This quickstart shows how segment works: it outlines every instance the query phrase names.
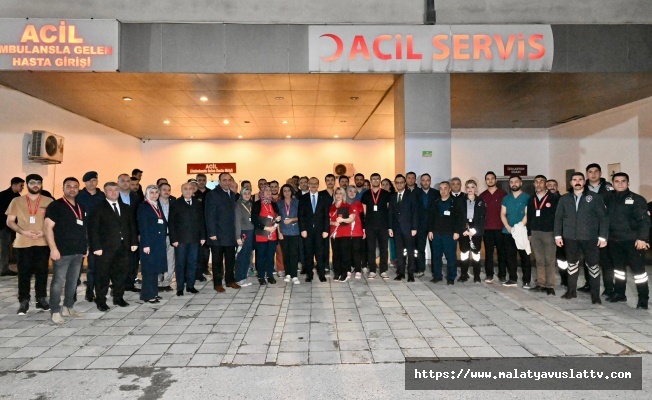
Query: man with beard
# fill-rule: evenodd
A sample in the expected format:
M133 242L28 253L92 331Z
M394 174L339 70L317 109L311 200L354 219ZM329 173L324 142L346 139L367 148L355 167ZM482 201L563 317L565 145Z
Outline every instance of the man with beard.
M349 180L348 176L343 175L338 178L338 183L340 188L344 189L346 191L347 188L349 184Z
M141 199L135 191L131 190L132 180L126 173L119 175L117 184L119 189L119 196L118 201L122 204L129 206L127 210L132 220L132 225L136 228L136 232L138 232L137 220L137 211L138 207L141 202ZM127 270L125 286L125 291L140 292L140 289L135 287L135 284L141 282L136 278L138 277L139 263L139 252L128 252L127 256L129 266Z
M89 220L96 209L105 199L105 194L97 187L98 183L98 174L94 171L89 171L83 175L83 180L85 187L80 191L75 200L84 208L86 218ZM86 294L85 297L88 302L93 302L94 298L95 276L94 276L96 257L90 252L87 257L88 268L87 266Z
M384 279L390 279L387 273L388 265L388 243L389 238L388 231L388 208L390 197L390 193L381 189L381 176L377 173L373 173L370 177L371 189L363 194L361 201L363 205L365 217L365 221L366 243L368 252L367 257L367 261L369 270L368 279L375 279L378 266L376 264L376 247L378 246L380 257L380 276Z
M584 174L580 172L574 172L571 178L571 186L573 190L560 198L555 217L554 229L556 245L560 247L565 247L568 264L568 290L561 298L568 299L576 298L579 262L580 257L582 254L589 270L592 304L601 304L599 293L600 286L599 277L600 273L599 262L600 258L598 248L606 248L609 231L609 220L602 197L597 194L585 190L585 181Z
M522 273L523 289L527 290L531 289L530 283L531 277L531 264L529 254L524 249L518 249L513 231L515 226L520 223L525 227L527 223L527 217L526 212L530 196L522 191L522 180L520 176L514 175L509 178L510 193L503 198L501 210L501 219L503 223L503 236L506 250L507 266L509 276L509 280L503 284L503 286L512 287L516 287L518 278L517 273L517 253L520 257Z
M608 302L627 302L625 293L626 285L626 266L629 265L633 275L638 294L637 308L647 310L649 297L648 276L646 270L645 253L650 247L648 236L650 228L650 218L647 211L645 198L629 190L629 176L625 173L620 172L613 175L612 180L615 191L608 199L609 231L609 250L614 263L615 285L614 293L608 298Z
M558 190L558 183L555 179L551 179L546 182L546 187L549 192L554 196L558 198L562 196L561 195Z
M426 265L425 254L426 245L432 247L431 241L428 238L428 224L430 220L431 212L434 212L435 203L440 197L440 193L431 188L431 176L427 173L423 173L420 179L420 188L415 189L414 193L419 216L418 221L416 240L416 264L415 277L423 277Z
M535 194L529 201L527 211L527 218L528 222L527 227L532 249L535 255L537 275L537 286L534 291L545 291L547 295L555 295L554 287L556 278L555 274L556 256L556 248L553 230L554 228L554 221L558 198L552 195L546 188L546 177L542 175L537 175L534 180Z
M354 183L358 194L357 195L355 200L359 201L360 200L362 195L366 190L364 187L365 178L364 174L360 173L356 173L354 177Z
M417 176L415 172L411 171L407 173L405 177L406 181L406 189L410 192L412 192L419 187L416 184Z
M17 252L18 286L18 297L20 305L17 314L25 315L29 308L31 280L31 276L35 275L36 309L49 310L47 295L48 263L49 251L44 235L45 208L54 200L41 195L41 191L43 178L37 174L31 174L26 176L28 195L14 198L5 212L7 216L6 225L17 234L13 246Z
M263 187L268 184L266 179L264 178L260 178L257 183L259 192L254 195L252 201L254 202L258 200L260 200L260 192L261 192Z
M505 191L497 187L497 182L495 173L489 170L485 175L485 181L488 188L479 195L486 204L486 216L484 233L485 259L485 283L493 283L494 273L494 248L497 252L498 260L498 277L501 282L506 282L506 262L505 249L502 231L503 227L501 219L501 212L502 200L507 194Z
M16 276L17 273L9 269L9 255L11 244L15 237L15 233L6 224L6 219L2 218L0 222L0 276ZM4 214L9 205L14 198L19 197L25 186L25 181L21 178L15 177L11 179L10 187L0 193L0 213Z

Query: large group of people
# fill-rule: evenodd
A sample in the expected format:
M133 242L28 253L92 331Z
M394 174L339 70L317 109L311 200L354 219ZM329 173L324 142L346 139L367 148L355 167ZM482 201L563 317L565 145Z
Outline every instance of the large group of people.
M558 272L566 291L561 298L576 299L578 291L590 293L593 304L601 303L600 289L602 273L605 297L611 302L625 301L626 267L630 267L638 293L638 308L647 309L649 293L644 257L650 241L650 206L643 197L630 191L627 173L614 173L611 184L601 177L601 166L593 164L571 176L568 194L560 195L555 181L537 174L532 197L523 191L521 176L509 177L509 193L499 188L496 175L490 171L484 174L486 189L480 193L478 181L455 178L434 184L429 173L399 175L391 180L374 173L367 180L361 172L352 177L326 175L323 191L318 178L293 176L280 186L278 181L258 180L258 192L254 194L251 181L241 181L241 191L229 173L220 173L217 188L208 189L206 175L200 174L181 185L181 198L172 197L170 184L163 177L143 190L141 169L122 175L98 188L98 174L92 170L83 175L83 189L75 176L63 179L63 197L55 199L43 190L43 178L36 174L12 179L10 188L0 193L0 206L6 215L0 234L0 264L2 276L16 274L8 268L8 254L12 241L17 256L19 315L29 310L31 275L35 276L36 308L51 311L53 323L62 324L65 316L80 316L74 307L84 259L87 258L86 299L105 312L109 295L114 305L125 307L124 291L139 292L142 302L159 303L159 291L170 291L176 277L176 296L198 293L194 283L212 275L214 290L219 293L251 285L252 254L259 285L276 284L276 276L291 284L313 281L315 272L320 282L356 279L390 279L388 265L396 265L395 281L413 282L426 272L426 249L431 250L431 283L465 281L482 282L481 250L484 245L484 283L494 283L496 265L498 281L508 288L517 286L519 264L523 288L554 296ZM49 258L54 266L48 301L47 292ZM577 288L580 265L584 269L585 285ZM536 278L532 281L531 252L536 262ZM212 272L208 272L208 261L212 256ZM25 184L29 193L20 196Z

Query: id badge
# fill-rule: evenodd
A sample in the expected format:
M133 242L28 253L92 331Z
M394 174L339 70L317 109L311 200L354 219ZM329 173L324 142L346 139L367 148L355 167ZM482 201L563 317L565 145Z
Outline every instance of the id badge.
M446 216L450 216L451 215L450 211L447 210L446 212L445 210L443 214Z
M82 226L84 225L83 220L79 219L77 219L76 222L78 225Z
M625 202L625 204L629 205L634 204L634 200L632 199L626 199Z
M35 224L36 222L36 217L34 216L30 216L29 221L30 224Z
M251 217L248 217L249 222L251 222Z
M163 224L164 223L163 219L159 218L157 222L159 224Z
M535 215L536 217L540 217L541 215L541 210L536 210L536 214Z
M373 210L375 212L379 211L378 210L378 206L376 205L374 205Z

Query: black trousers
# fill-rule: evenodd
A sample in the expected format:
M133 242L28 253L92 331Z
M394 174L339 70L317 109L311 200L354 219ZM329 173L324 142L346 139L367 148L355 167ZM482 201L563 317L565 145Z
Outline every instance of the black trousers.
M37 299L47 297L48 262L50 252L48 246L34 246L23 248L16 248L17 258L18 286L18 301L30 301L31 276L35 275L35 293Z
M498 278L502 280L506 278L507 265L506 252L502 230L485 230L483 236L485 248L485 273L487 278L491 279L494 275L494 249L497 253L498 267Z
M626 283L626 266L629 265L633 275L638 294L639 301L649 301L648 275L645 266L645 250L637 250L634 245L635 241L612 241L609 244L615 279L615 290L617 294L625 295Z
M333 267L335 280L341 277L345 277L350 270L351 262L351 255L352 241L350 237L346 237L342 238L331 238L331 244L333 251Z
M329 269L331 255L330 252L330 240L327 236L327 238L323 239L322 254L322 265L323 263L325 269Z
M213 255L212 264L212 272L214 284L215 287L222 285L222 281L224 277L225 284L235 283L235 258L236 246L210 246L210 249Z
M352 244L351 245L351 260L354 272L362 272L362 268L366 265L366 245L365 240L361 237L351 237Z
M130 254L135 252L131 252L128 244L124 244L116 250L110 251L103 251L102 256L96 256L95 282L96 304L105 304L109 287L109 282L113 282L113 295L114 299L121 299L124 295L126 278L129 266Z
M367 264L370 272L376 273L378 266L376 263L376 249L378 246L380 258L379 266L380 268L380 273L388 271L388 243L389 237L387 228L381 228L367 227L365 230L366 234L367 256Z
M431 246L430 242L428 238L428 233L426 228L422 230L418 230L415 238L417 254L416 257L416 265L415 272L425 272L426 265L425 248Z
M312 278L314 274L313 269L315 266L315 262L318 270L318 275L321 277L325 276L325 266L323 262L323 249L324 239L319 229L311 228L313 229L307 231L307 237L303 239L303 244L305 260L304 269L308 278Z
M301 245L300 236L298 235L294 236L290 236L284 235L284 238L280 242L282 250L286 275L293 277L297 277L298 273L299 251Z
M407 269L408 275L413 275L415 271L415 238L410 233L406 234L403 233L399 230L393 230L396 249L397 267L397 274L405 275Z
M133 288L135 284L135 280L136 280L138 276L139 264L139 250L134 252L129 252L128 257L128 268L127 273L125 277L125 288Z
M529 284L531 280L531 263L530 256L523 250L517 249L516 244L511 234L503 234L503 239L506 252L507 264L507 268L509 276L509 280L516 282L518 281L517 268L517 253L520 258L520 263L522 271L522 282L525 284Z
M96 256L90 251L86 259L87 259L86 282L87 289L86 290L87 294L91 294L94 292L95 284L96 259ZM83 258L82 260L82 267L83 265ZM80 270L81 272L81 267Z
M557 264L559 273L561 280L561 285L568 286L568 264L566 256L566 252L564 247L558 247L557 245L556 254Z
M583 256L585 263L588 267L589 273L589 278L590 292L593 300L599 298L600 284L600 255L597 244L599 239L591 240L574 240L563 238L564 245L568 264L568 291L572 294L576 294L580 257Z
M480 279L481 266L480 259L480 255L482 240L482 236L475 235L471 237L460 235L458 242L461 254L460 267L461 277L467 278L469 277L468 272L469 266L472 266L474 279Z
M202 278L204 273L208 273L209 269L209 260L211 252L209 245L205 244L199 247L198 256L198 263L196 271L196 278L198 279Z

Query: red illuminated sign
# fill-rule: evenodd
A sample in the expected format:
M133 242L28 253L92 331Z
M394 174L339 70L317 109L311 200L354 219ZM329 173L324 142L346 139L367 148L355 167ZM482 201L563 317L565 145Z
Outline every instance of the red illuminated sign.
M206 174L213 174L225 172L230 173L236 173L236 163L195 163L191 164L187 164L187 174L197 174L201 173Z

